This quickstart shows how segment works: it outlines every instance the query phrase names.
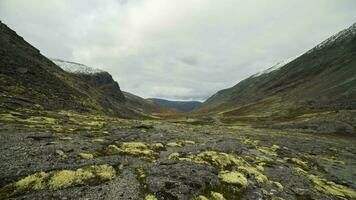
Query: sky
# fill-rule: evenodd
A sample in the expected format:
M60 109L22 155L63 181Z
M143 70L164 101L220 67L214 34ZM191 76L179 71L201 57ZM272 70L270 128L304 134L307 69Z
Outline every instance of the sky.
M175 100L204 100L218 91L232 86L254 74L264 70L283 60L302 54L327 38L356 22L356 0L201 0L52 0L0 0L0 20L14 30L48 57L77 62L93 67L108 71L120 85L121 89L146 98L153 97Z

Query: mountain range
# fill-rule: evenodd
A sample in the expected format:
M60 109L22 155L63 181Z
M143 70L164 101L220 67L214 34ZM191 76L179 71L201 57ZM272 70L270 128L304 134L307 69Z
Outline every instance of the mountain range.
M48 59L16 33L1 22L0 43L0 69L1 75L0 79L1 105L4 109L12 109L19 107L36 108L58 110L74 110L80 112L99 113L126 118L149 118L158 113L170 112L168 113L190 112L192 116L213 116L221 122L226 123L247 123L278 128L292 128L330 132L354 132L356 125L354 116L356 105L356 24L331 37L307 52L297 57L279 63L264 71L251 76L230 88L219 91L204 102L188 102L170 101L162 99L145 99L131 93L121 91L119 85L108 72L90 67L82 64L58 59Z
M278 64L265 72L254 75L242 81L230 88L219 91L207 100L195 110L196 113L217 114L223 121L231 123L242 122L254 122L260 124L266 124L275 127L282 127L312 129L320 129L320 131L341 132L354 132L356 125L355 115L356 103L356 23L350 27L329 38L314 48L293 60L289 60Z

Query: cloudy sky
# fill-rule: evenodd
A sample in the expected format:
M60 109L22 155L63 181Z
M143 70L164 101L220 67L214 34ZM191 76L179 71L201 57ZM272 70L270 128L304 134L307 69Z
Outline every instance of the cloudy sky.
M356 0L212 0L64 0L0 0L0 19L37 48L46 56L68 60L103 69L111 73L123 90L145 97L157 97L184 100L203 100L221 89L229 87L259 71L266 69L280 61L303 53L328 37L356 22Z

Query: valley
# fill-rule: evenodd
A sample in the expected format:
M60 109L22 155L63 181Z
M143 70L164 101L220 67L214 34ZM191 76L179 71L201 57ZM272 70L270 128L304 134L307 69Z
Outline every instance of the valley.
M343 199L356 199L355 186L356 170L356 147L354 138L326 135L307 134L296 131L289 131L253 128L249 126L223 125L184 118L172 120L128 120L96 115L86 115L65 111L57 112L16 111L0 115L1 128L0 132L1 180L0 198L39 199L188 199Z
M218 91L204 102L194 101L173 101L156 98L144 98L123 90L109 72L74 62L45 57L41 52L0 21L0 199L94 199L197 200L238 200L242 199L275 200L341 200L356 199L356 23L336 34L302 55L289 60L280 62L264 71L253 75L239 82L235 86Z

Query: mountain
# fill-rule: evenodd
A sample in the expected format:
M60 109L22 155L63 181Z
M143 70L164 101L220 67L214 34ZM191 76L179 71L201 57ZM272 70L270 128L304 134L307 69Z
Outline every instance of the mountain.
M21 108L31 109L35 110L39 109L48 110L71 110L79 112L98 113L127 118L134 118L141 117L141 114L127 108L125 104L126 100L118 84L114 81L109 73L101 71L93 71L93 73L70 73L63 70L50 60L41 54L40 51L31 45L0 21L0 105L3 111L8 110L15 110ZM56 60L57 64L68 66L69 62Z
M179 111L186 112L192 111L195 108L201 104L201 102L197 101L172 101L163 99L155 98L151 98L147 99L155 103L164 108L170 108L175 109Z
M356 125L355 113L356 105L356 23L350 27L331 37L299 57L291 61L287 61L280 64L265 72L254 75L240 82L236 85L230 88L217 92L194 111L195 113L206 114L218 114L222 121L233 123L241 122L255 122L261 124L266 124L273 127L281 127L311 129L321 129L327 132L354 132Z
M122 101L127 108L143 115L151 115L155 113L159 113L167 111L167 109L163 108L154 102L151 101L130 93L128 92L121 91L119 86L117 82L113 80L112 76L108 72L92 67L79 63L52 58L51 60L58 66L64 70L85 81L89 83L93 86L101 90L104 94L113 98L118 101Z

